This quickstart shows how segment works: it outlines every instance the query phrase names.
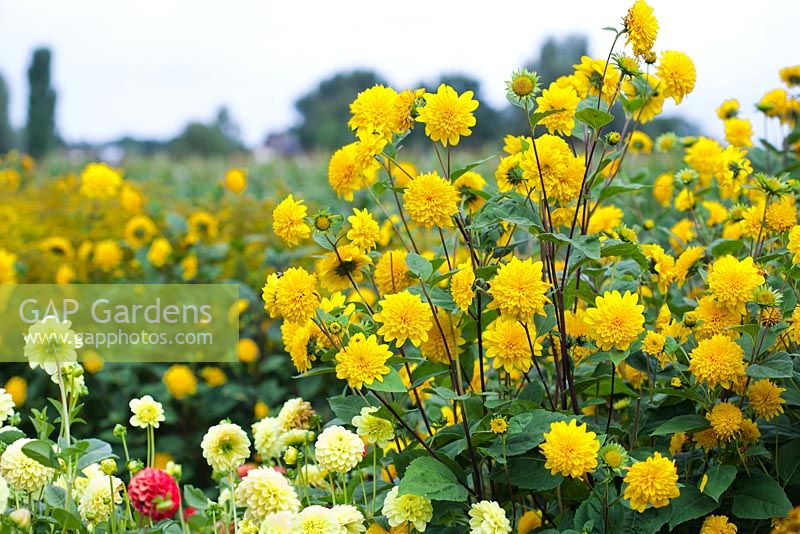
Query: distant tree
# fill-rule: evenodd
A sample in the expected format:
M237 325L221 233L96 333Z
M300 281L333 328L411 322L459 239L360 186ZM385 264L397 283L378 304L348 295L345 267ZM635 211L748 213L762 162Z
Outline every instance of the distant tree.
M317 87L296 101L295 106L300 115L300 122L293 130L303 148L332 150L353 141L353 135L346 124L350 117L349 106L359 92L377 84L388 84L378 73L367 70L357 70L351 72L339 73L320 82Z
M542 45L537 58L533 58L526 63L527 68L534 70L540 75L542 84L545 88L559 77L573 72L573 65L579 63L581 56L588 55L588 42L586 36L574 34L562 38L548 37Z
M183 157L191 155L197 155L206 157L227 155L244 150L238 136L239 128L230 116L229 112L223 106L217 113L215 120L210 123L193 122L188 124L181 133L169 143L169 149L172 154L178 157Z
M26 128L26 151L34 157L42 157L56 144L55 121L56 93L51 84L51 51L46 48L39 48L34 51L31 64L28 70L29 90L29 101Z
M14 145L14 134L10 124L8 110L10 97L8 86L1 74L0 76L0 154L8 152Z

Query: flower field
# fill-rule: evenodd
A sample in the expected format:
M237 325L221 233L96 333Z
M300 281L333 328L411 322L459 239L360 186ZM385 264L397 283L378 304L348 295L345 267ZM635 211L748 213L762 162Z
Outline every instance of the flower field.
M659 21L645 0L637 0L608 36L607 57L583 57L571 73L545 86L536 72L522 68L508 75L506 97L527 124L526 132L510 132L485 153L462 147L476 125L474 93L447 86L399 90L379 84L352 95L348 124L353 141L330 154L267 161L129 159L121 168L98 161L51 158L39 162L13 151L0 158L0 284L237 284L240 298L229 312L239 331L234 363L120 363L75 344L72 325L48 316L30 330L63 332L66 338L26 341L23 361L3 364L0 397L0 532L104 532L279 534L521 533L800 533L800 142L800 66L787 66L766 82L760 102L738 102L736 93L709 112L724 125L724 139L667 133L651 138L641 129L661 114L664 104L690 98L698 75L688 54L658 48ZM425 140L420 149L403 146L411 134Z

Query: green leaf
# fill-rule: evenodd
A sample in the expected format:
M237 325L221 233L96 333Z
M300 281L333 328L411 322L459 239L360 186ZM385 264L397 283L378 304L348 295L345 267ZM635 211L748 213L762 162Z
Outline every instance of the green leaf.
M600 201L610 198L617 195L632 192L636 192L644 190L651 189L652 186L644 184L616 184L604 188L600 191L599 198Z
M183 493L185 504L200 511L205 510L208 506L208 499L202 490L190 485L185 485Z
M700 415L693 415L682 415L674 417L659 426L650 434L654 436L674 434L680 432L692 432L710 427L707 419Z
M561 109L554 109L545 111L535 112L530 115L530 121L532 125L538 124L541 120L550 115L564 111L562 107Z
M111 447L108 443L98 439L91 438L83 441L89 445L85 453L78 459L77 468L80 470L94 463L97 463L105 459L115 457Z
M543 233L538 236L543 240L553 242L560 245L570 244L576 250L589 259L596 260L600 260L600 248L599 235L595 234L585 235L581 235L571 238L562 233Z
M777 352L759 364L751 364L746 369L746 375L756 379L768 378L788 378L793 376L793 364L790 356L785 352Z
M791 509L792 505L781 486L771 478L757 476L739 478L733 492L734 496L732 510L734 516L744 519L759 519L763 520L775 517L785 517Z
M643 254L639 245L631 243L618 243L616 244L612 244L601 247L601 257L617 257L629 259L633 259L641 267L643 271L649 270L649 263L645 255Z
M720 497L728 488L734 480L737 474L737 470L735 466L727 464L719 464L710 468L706 473L708 480L702 492L704 494L709 496L718 502Z
M458 481L455 474L440 462L429 457L422 457L414 460L410 463L400 483L398 495L410 494L422 496L432 500L462 502L466 501L468 495L467 491Z
M476 162L471 163L462 168L456 170L450 173L450 178L451 182L455 180L467 172L495 158L497 156L493 155L486 158Z
M597 130L610 123L614 120L614 116L610 113L593 108L588 108L588 107L578 111L573 118L587 125L595 130Z
M53 449L54 443L48 440L33 440L22 446L22 452L27 456L35 460L45 466L60 470L61 468Z
M349 396L337 396L328 398L328 402L336 417L345 423L350 425L352 418L359 415L362 408L370 406L361 396L355 395Z
M513 486L523 489L542 491L547 491L555 488L560 485L564 478L560 473L552 475L550 470L544 467L545 459L524 457L525 458L515 458L509 461L508 468L509 477ZM501 466L492 477L502 482L506 480L504 470Z
M405 393L407 390L400 376L396 370L390 367L390 372L382 377L382 381L375 380L371 385L367 385L367 388L376 391L395 393Z
M800 437L781 446L776 463L780 482L785 486L798 483L800 480Z
M672 511L669 521L669 526L671 530L683 523L706 515L715 509L719 504L709 496L701 494L697 488L693 486L684 486L680 491L680 496L669 504Z
M0 443L5 445L9 445L17 440L25 437L25 434L21 431L17 429L13 428L8 428L10 429L0 432Z
M719 239L712 242L709 248L713 257L719 257L731 254L735 254L744 248L744 244L741 240L727 239Z
M423 280L427 280L431 275L433 271L433 268L429 260L415 253L411 252L406 255L406 263L410 272L416 275Z
M62 508L55 508L50 511L50 515L58 522L59 526L66 530L74 532L79 532L82 528L82 523L80 518L75 512Z

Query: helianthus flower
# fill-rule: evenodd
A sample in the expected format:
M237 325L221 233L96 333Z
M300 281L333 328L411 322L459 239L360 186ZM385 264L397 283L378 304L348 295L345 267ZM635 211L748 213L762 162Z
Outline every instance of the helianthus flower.
M721 402L713 407L713 409L706 416L719 441L728 441L736 437L741 430L744 418L742 413L737 405L726 402Z
M624 20L626 33L627 37L626 42L631 44L635 54L641 56L646 54L651 51L654 45L658 29L658 23L653 13L653 8L643 0L637 0L629 9Z
M511 525L504 511L497 502L484 500L474 504L470 507L469 516L470 534L506 534L511 532Z
M350 105L351 118L347 125L359 135L376 132L386 138L390 138L398 126L398 118L396 106L399 94L392 88L381 85L376 85L359 93L356 98Z
M585 320L589 328L589 336L601 350L608 351L614 349L625 352L644 329L644 318L643 314L644 306L638 304L638 295L627 291L622 296L619 291L615 290L595 298L595 308L587 308Z
M642 513L649 504L656 508L667 506L670 500L676 498L681 494L677 484L678 478L677 469L673 461L663 457L656 451L654 455L641 462L634 463L623 480L626 485L624 492L624 498L628 499L632 508Z
M458 317L441 309L437 311L436 319L427 333L428 339L420 344L420 351L424 357L439 363L449 364L451 359L457 358L459 353L459 347L464 344L465 340L461 337L461 330L458 324ZM444 332L444 339L441 332Z
M755 264L752 257L747 257L741 261L730 255L726 255L716 260L710 267L707 281L710 291L717 301L733 310L744 312L746 303L751 299L754 289L766 281Z
M406 340L410 340L413 345L418 346L429 338L427 334L432 325L433 316L429 306L421 300L419 296L414 295L407 291L388 295L378 304L382 310L374 315L374 320L381 325L378 332L387 342L395 341L396 347L401 347Z
M484 333L484 340L487 357L492 358L492 366L495 370L501 368L510 373L516 371L526 372L531 368L533 356L531 353L526 332L524 328L517 320L500 317L491 323ZM535 333L531 340L534 347L534 354L541 355L542 345L535 341Z
M670 454L674 456L680 453L685 445L688 441L688 435L684 432L679 432L672 435L670 439L669 450Z
M398 497L399 487L395 485L386 495L381 512L387 519L390 527L397 527L409 522L418 532L424 532L433 515L433 510L431 501L425 497L411 494L405 494Z
M545 315L544 307L551 300L545 295L551 284L542 280L543 266L541 261L534 261L530 258L523 260L513 257L509 262L501 266L492 280L488 293L494 298L488 307L492 309L499 309L502 314L514 319L524 322L528 322L533 314Z
M388 443L394 438L394 427L391 421L375 415L374 414L380 410L376 407L365 407L361 409L359 416L353 416L351 423L356 428L358 435L366 438L368 443L373 443L382 449L387 447Z
M162 404L156 401L149 394L137 399L132 399L128 404L133 415L130 419L130 425L144 429L150 427L155 428L159 428L160 424L165 418Z
M118 267L122 260L123 254L122 249L116 241L110 240L104 240L95 244L92 256L92 261L95 266L104 272L108 273Z
M122 184L122 176L118 171L103 163L89 163L82 171L80 177L81 182L80 193L88 198L97 199L106 199L117 195L118 190Z
M315 444L315 453L317 462L321 468L329 472L340 473L347 473L355 467L362 460L365 448L361 438L356 434L340 426L329 426L318 437Z
M467 311L474 298L474 294L473 285L475 281L475 274L469 261L458 265L458 270L451 278L451 288L450 286L451 295L456 305L462 312Z
M630 108L630 115L644 125L649 122L662 112L665 96L662 90L662 85L659 79L655 76L651 74L645 74L637 78L625 81L622 86L623 93L628 100L628 104ZM655 144L660 151L665 151L663 145L659 146L659 139L664 143L664 139L658 138Z
M698 320L698 324L694 328L696 337L700 340L709 338L715 335L723 335L729 337L735 337L737 333L730 328L740 324L741 320L741 314L716 301L712 296L703 296L698 301L697 307L693 313L693 317Z
M320 302L320 298L316 290L316 275L310 274L301 267L294 267L287 270L278 280L275 292L275 305L281 315L290 322L301 323L312 317Z
M666 339L662 334L652 331L648 331L645 336L642 342L642 349L648 356L658 357L663 352Z
M725 120L733 118L737 116L739 111L740 107L738 100L734 99L727 99L722 102L720 106L716 110L717 115L721 120Z
M210 213L206 211L200 210L189 215L188 220L188 231L186 239L188 243L192 244L200 242L213 240L218 234L218 230L219 224L216 218Z
M729 522L729 518L724 515L709 515L704 520L698 534L737 534L738 529L735 524Z
M403 196L404 206L414 222L427 228L435 226L442 227L452 227L451 217L458 212L458 205L460 198L456 189L450 182L440 176L435 172L419 175L411 180Z
M380 236L380 230L378 224L367 209L360 210L354 207L353 215L349 216L347 220L351 224L351 228L346 235L353 245L363 250L368 251L374 248Z
M17 280L16 268L15 266L17 259L17 255L13 254L4 248L0 248L0 284L16 284Z
M159 268L164 266L173 250L168 240L164 238L157 238L153 240L147 253L147 259L153 267Z
M424 93L425 105L418 109L417 121L425 124L425 133L434 142L441 141L444 147L450 145L454 146L458 144L461 136L469 136L471 132L470 128L477 123L473 113L479 105L478 101L473 99L474 91L467 91L460 95L451 87L441 83L436 93Z
M337 378L346 379L349 386L355 389L359 389L365 384L370 385L376 380L383 382L383 376L389 373L390 369L385 363L392 355L388 345L378 343L376 335L372 335L367 338L361 333L356 333L350 340L348 344L337 353L336 358L337 362L336 369Z
M672 50L661 52L660 62L657 68L657 75L661 78L664 83L664 91L666 96L672 97L676 104L680 103L684 97L693 91L696 79L696 73L694 64L690 58L685 54L681 52Z
M674 176L668 173L664 173L655 178L652 194L656 201L664 207L668 207L670 204L674 189Z
M352 244L340 245L322 259L318 268L321 286L330 291L337 291L352 287L352 283L359 283L363 278L363 268L372 263L372 259L358 247Z
M517 523L517 534L530 534L542 525L542 513L538 510L529 510L524 512Z
M609 443L600 449L598 455L604 464L611 469L618 472L625 468L629 459L627 452L619 443Z
M787 390L778 386L768 379L761 379L750 386L747 393L748 403L758 417L761 417L768 421L784 412L783 405L785 401L780 394Z
M577 425L573 418L568 424L563 421L552 422L550 426L550 432L544 433L544 442L539 447L546 459L545 468L550 469L553 476L557 473L574 478L581 478L587 473L594 471L598 464L597 454L600 448L600 444L594 432L588 432L586 424Z
M582 56L579 64L573 65L575 72L572 78L579 96L584 99L587 95L597 96L601 96L608 104L616 93L617 86L621 78L621 74L617 67L612 64L607 65L605 61L601 59L595 59L588 56Z
M775 201L769 204L766 211L765 220L767 226L775 232L782 233L790 229L797 224L797 216L798 216L796 204L793 193L790 195L782 195Z
M375 270L373 275L379 290L383 295L399 292L411 286L415 283L416 279L410 272L405 261L407 254L405 250L401 249L386 251L376 263Z
M793 254L792 261L793 264L800 264L800 225L792 227L789 233L789 237L787 247L788 251ZM2 250L0 250L0 258L2 254Z
M744 353L741 347L727 336L721 335L715 335L710 338L701 340L690 354L689 370L696 378L698 382L705 383L712 388L719 384L728 387L731 382L735 382L738 378L744 375L745 369L743 357Z
M274 234L282 239L289 248L294 247L310 236L311 230L304 220L307 214L307 207L303 204L303 200L295 201L291 194L277 205L272 214L273 220L272 226Z
M234 492L234 498L237 505L246 508L244 517L252 521L260 522L270 514L285 511L295 513L299 510L301 505L295 490L289 481L279 472L271 467L266 466L250 470L237 486Z
M748 119L736 118L725 119L724 123L725 137L726 141L736 147L751 147L753 144L751 139L753 134L752 124Z
M563 110L551 114L541 119L540 123L545 126L550 134L558 133L565 136L570 136L575 124L574 117L578 104L580 100L575 90L571 87L560 87L554 81L549 87L543 91L541 96L536 99L537 105L537 112L544 112L554 110Z
M495 172L495 176L499 191L504 192L515 189L522 194L526 194L527 180L525 177L521 164L523 160L523 155L520 151L508 156L502 157Z
M649 154L652 152L653 142L651 138L644 132L637 130L632 132L628 138L629 150L632 154Z
M338 196L352 202L354 193L375 181L379 164L374 160L365 168L360 160L359 143L355 142L344 146L334 152L329 162L328 171L328 177L329 183Z
M565 140L556 136L545 134L535 139L536 151L531 147L523 153L521 164L524 178L532 189L541 192L543 182L544 192L548 198L552 198L563 204L575 200L579 195L585 169L584 165L583 156L574 156Z
M484 204L485 200L474 191L482 191L486 184L486 180L479 174L473 171L467 171L459 176L453 183L453 187L457 190L465 207L469 210L476 210Z

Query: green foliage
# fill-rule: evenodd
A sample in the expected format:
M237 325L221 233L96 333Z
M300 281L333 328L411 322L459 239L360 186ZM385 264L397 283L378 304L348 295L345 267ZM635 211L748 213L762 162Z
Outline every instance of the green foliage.
M50 73L51 69L51 51L46 48L39 48L34 51L31 64L28 70L29 94L28 111L26 127L26 151L33 157L42 157L53 148L56 142L55 123L56 91L51 85Z

